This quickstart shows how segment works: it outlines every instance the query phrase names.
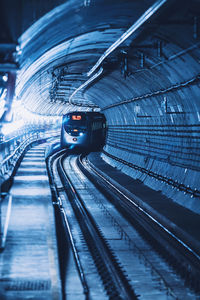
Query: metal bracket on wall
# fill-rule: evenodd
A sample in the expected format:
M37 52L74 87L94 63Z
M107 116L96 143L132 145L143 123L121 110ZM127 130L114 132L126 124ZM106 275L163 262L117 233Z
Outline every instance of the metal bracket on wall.
M169 109L168 100L166 96L165 96L163 101L165 113L168 114L184 114L187 112L179 111L169 111Z

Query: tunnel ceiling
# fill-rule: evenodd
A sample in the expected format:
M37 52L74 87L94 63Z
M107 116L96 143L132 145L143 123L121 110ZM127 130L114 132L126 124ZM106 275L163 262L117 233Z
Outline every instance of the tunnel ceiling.
M22 15L24 19L23 24L11 36L14 41L19 34L18 40L21 50L18 60L19 69L17 73L16 96L28 110L39 114L54 115L61 115L72 109L84 110L94 108L99 108L105 111L114 107L119 107L128 101L149 96L177 86L185 85L199 81L199 52L200 8L199 1L194 0L186 2L169 0L148 20L132 35L111 53L91 76L87 76L87 72L92 68L104 52L125 32L152 6L155 1L111 0L72 0L70 1L54 1L54 5L45 5L48 1L32 1L31 9L34 9L37 20L34 24L34 16L30 13L25 17L25 1L20 1ZM89 80L89 79L97 74L97 78L88 83L73 96L74 91ZM29 24L33 24L20 36L20 30L26 29ZM135 107L135 115L139 112L140 108Z
M1 10L1 26L10 38L5 40L5 35L1 34L0 57L0 67L3 69L7 62L13 74L17 68L17 76L15 94L18 101L29 111L37 114L35 118L52 120L54 126L56 118L49 118L49 116L59 116L73 110L100 110L105 114L108 126L106 144L101 155L107 162L145 184L179 203L199 213L200 138L200 104L200 0L185 1L179 0L87 0L52 1L45 0L19 1L22 6L11 5L9 0L3 8L11 9L13 18L6 19ZM23 26L15 26L17 19L24 19ZM45 118L38 118L38 114L48 116ZM30 10L25 9L28 2ZM20 47L14 51L18 42Z
M143 1L142 5L137 1L68 1L45 16L24 34L20 40L23 50L20 62L21 68L17 89L18 96L24 103L27 108L33 110L38 113L56 114L61 114L67 112L73 105L69 106L69 98L74 91L78 87L88 80L87 73L103 52L133 24L151 5L154 1ZM99 103L92 100L87 100L87 95L82 93L85 90L81 90L70 102L76 104L76 108L85 109L92 107L98 107Z

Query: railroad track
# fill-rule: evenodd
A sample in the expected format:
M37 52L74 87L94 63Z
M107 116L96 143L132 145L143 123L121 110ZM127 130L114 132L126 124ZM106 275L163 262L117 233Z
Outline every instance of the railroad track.
M199 257L197 253L188 247L151 216L146 213L124 193L88 162L87 157L77 157L77 155L65 155L62 151L53 156L48 164L51 169L51 185L54 197L54 203L61 215L63 227L67 230L76 264L78 276L86 299L140 299L140 295L145 299L153 299L160 297L168 299L196 299L199 295ZM69 287L64 279L63 287L65 296ZM89 263L85 260L86 256Z

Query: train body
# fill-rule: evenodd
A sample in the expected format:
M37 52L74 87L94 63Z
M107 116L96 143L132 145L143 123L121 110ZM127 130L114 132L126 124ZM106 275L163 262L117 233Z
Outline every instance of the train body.
M62 122L61 135L61 148L83 148L89 150L98 150L104 145L106 136L106 120L104 114L97 112L72 112L63 116Z

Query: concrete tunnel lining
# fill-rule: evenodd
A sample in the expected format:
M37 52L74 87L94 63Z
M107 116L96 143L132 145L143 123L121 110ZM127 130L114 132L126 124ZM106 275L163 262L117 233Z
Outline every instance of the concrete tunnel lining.
M191 8L188 13L188 3L183 5L179 11L174 11L165 17L163 23L158 17L158 23L150 23L136 39L130 40L124 47L127 58L127 65L128 71L124 73L124 58L120 51L115 52L108 60L104 73L100 78L77 95L74 102L80 97L86 104L93 103L99 106L105 114L108 122L108 137L105 152L102 156L105 160L136 179L140 180L155 190L162 191L166 196L196 212L200 213L199 196L199 173L200 168L199 149L199 128L200 124L199 99L199 39L194 37ZM54 11L56 18L47 22L47 16L39 22L45 26L25 42L21 62L22 68L19 74L17 92L20 99L28 107L34 104L36 112L40 112L43 101L47 101L47 114L62 114L69 110L65 101L58 101L63 109L59 109L59 105L49 100L49 90L52 86L51 72L53 68L60 67L71 64L71 73L77 71L77 65L72 63L78 58L82 59L78 66L78 71L83 74L83 79L73 85L66 94L68 96L83 82L87 79L86 73L108 46L112 42L127 28L133 18L129 12L138 2L124 1L123 12L124 16L120 18L120 1L117 1L116 10L109 11L94 18L93 12L100 8L101 1L87 8L87 11L81 12L81 1L70 2L63 6L67 9ZM146 1L135 14L135 20L153 1ZM74 14L76 22L66 33L62 28L71 26ZM37 67L28 78L24 74L34 68L34 63ZM123 163L130 163L140 168L138 170ZM52 62L49 61L48 51L57 55L52 55ZM159 176L155 177L148 176L148 170ZM111 154L122 161L120 162L105 154ZM112 6L113 2L108 0L108 7ZM40 64L43 56L45 64ZM163 178L169 178L168 182L164 182ZM23 37L28 39L28 32ZM193 1L195 9L197 1ZM77 109L74 105L69 109ZM161 40L162 48L158 47ZM105 43L105 36L109 37Z

